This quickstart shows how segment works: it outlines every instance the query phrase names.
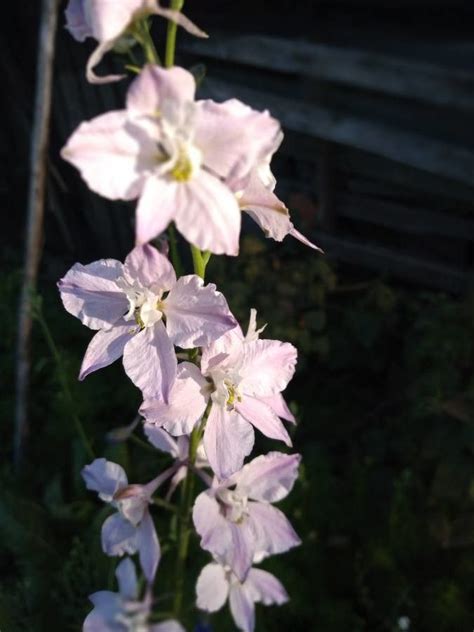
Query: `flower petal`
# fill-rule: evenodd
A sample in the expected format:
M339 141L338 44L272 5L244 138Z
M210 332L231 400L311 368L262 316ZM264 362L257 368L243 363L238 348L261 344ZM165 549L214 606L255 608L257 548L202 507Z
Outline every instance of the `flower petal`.
M210 552L219 557L225 557L232 544L232 535L228 522L221 513L219 505L212 493L208 492L203 492L196 498L193 509L193 521L197 532L201 538L200 544L203 549Z
M186 632L182 625L178 621L174 620L166 620L161 623L153 624L149 627L150 632Z
M130 279L138 281L143 287L150 287L155 286L163 291L169 291L176 283L176 274L168 258L162 254L155 248L148 244L135 247L126 258L124 266L124 273L129 275Z
M286 552L290 549L301 544L301 541L283 512L269 504L256 502L248 502L249 519L252 523L255 535L255 560L259 561L270 555Z
M129 200L138 197L142 189L149 170L153 165L153 158L156 152L155 142L140 127L131 125L127 120L126 110L109 112L79 125L61 152L62 157L79 169L83 178L91 189L107 198Z
M280 605L288 601L288 594L279 580L270 573L261 569L252 568L249 572L245 582L245 586L247 590L252 596L253 602L260 602L266 605L270 605L275 604Z
M177 361L173 346L167 334L162 321L137 333L125 346L123 360L125 371L134 384L141 389L144 397L158 397L167 401L176 376L177 368Z
M88 13L88 20L92 28L94 37L100 42L113 39L121 35L132 21L136 12L144 8L144 0L122 0L118 3L114 0L96 0L87 3Z
M323 250L310 241L296 229L294 227L290 230L289 234L293 237L298 240L305 245L309 247L322 253L323 253Z
M149 511L146 511L138 528L137 538L138 542L138 548L140 563L144 574L149 583L153 582L160 559L161 553L159 541L154 524Z
M84 0L70 0L68 5L65 11L66 23L65 27L76 40L82 43L87 37L92 36L92 31L90 26L86 19L84 8Z
M89 57L86 66L86 77L88 82L95 85L100 85L120 81L127 76L124 74L97 75L95 72L95 68L102 60L106 53L113 49L116 43L116 38L99 43L98 45L93 51Z
M135 566L130 558L126 558L117 565L115 573L118 582L120 595L125 599L130 600L136 600L138 597L138 584Z
M270 438L284 441L287 445L291 447L292 443L287 431L278 417L268 405L256 398L248 396L244 396L236 405L236 409L242 416L245 419L259 430L266 436Z
M98 492L100 498L105 502L111 502L115 493L121 488L126 486L128 482L126 474L123 468L119 465L103 458L99 458L94 460L91 464L85 466L81 471L81 475L85 482L87 489Z
M103 259L86 265L77 263L73 265L63 278L58 282L58 286L63 304L67 311L81 320L83 324L92 329L108 328L126 313L128 302L124 292L118 288L115 281L123 274L123 266L120 262L113 259Z
M255 607L250 594L245 588L245 584L233 583L230 588L229 595L229 603L232 616L237 627L243 632L253 632L255 627Z
M175 458L178 456L178 446L176 440L166 431L151 423L144 423L144 431L148 439L153 446L160 450L168 453Z
M127 93L127 111L130 116L151 116L155 117L159 114L164 102L171 102L178 108L183 104L190 101L194 101L196 87L193 75L188 71L179 67L165 69L155 65L147 64L131 84Z
M136 209L136 243L141 244L146 243L160 234L165 231L169 223L175 218L176 206L175 198L176 196L176 185L156 176L152 176L146 181Z
M225 603L228 596L229 586L224 568L220 564L210 563L203 568L198 578L196 586L197 604L197 608L211 612L215 612L221 609Z
M121 556L125 554L132 555L138 551L138 537L137 528L135 527L118 513L114 513L106 519L103 524L101 533L102 547L104 553L110 556Z
M228 412L218 405L213 404L209 416L204 433L203 442L207 457L214 472L220 479L225 479L241 468L245 457L251 452L254 442L254 434L252 426L235 411Z
M256 541L253 528L253 522L245 518L241 523L237 524L230 522L229 525L232 536L232 544L226 552L224 556L219 560L230 566L233 571L240 581L244 580L252 564L255 552L255 543Z
M297 359L297 351L293 345L274 340L253 340L244 346L240 372L243 378L240 384L241 391L249 395L266 397L282 391L286 388L294 373Z
M110 329L97 332L89 344L83 359L79 375L79 380L83 380L86 376L95 371L110 365L122 355L126 344L130 341L134 334L134 329L132 325L123 321L115 325Z
M266 188L256 175L253 175L248 186L239 199L239 204L242 210L246 211L264 232L266 236L280 242L288 235L293 226L290 220L288 210L273 192Z
M176 379L170 391L167 404L159 399L146 399L140 409L140 413L144 416L148 423L163 427L174 436L178 436L190 433L201 418L206 408L208 399L205 390L209 385L196 366L191 363L185 362L179 365Z
M174 344L183 348L191 348L208 345L228 331L236 326L236 321L230 311L226 300L222 293L216 291L216 286L211 283L205 286L203 281L198 275L188 275L180 278L169 294L165 302L164 309L167 319L167 331Z
M281 393L277 393L273 395L266 397L259 397L260 400L264 402L281 418L294 424L296 424L296 420L293 414L289 408L286 402Z
M195 142L203 153L203 160L206 167L221 177L230 180L239 180L248 176L253 168L264 161L274 150L276 140L280 135L280 126L277 120L271 117L267 111L261 112L252 109L235 98L222 103L216 103L210 100L199 101L196 119L196 131Z
M245 465L240 472L233 477L237 484L237 488L242 495L262 502L273 503L282 500L291 490L298 476L298 469L301 459L300 454L289 455L277 452L271 452L265 455L260 455Z

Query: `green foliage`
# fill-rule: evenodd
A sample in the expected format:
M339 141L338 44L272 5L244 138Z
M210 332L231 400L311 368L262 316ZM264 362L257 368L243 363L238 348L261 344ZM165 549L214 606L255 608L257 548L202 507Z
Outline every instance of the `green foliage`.
M239 260L213 256L208 267L208 278L220 286L245 328L251 306L257 307L259 324L268 323L264 336L292 341L301 353L296 377L286 393L299 424L292 432L296 448L305 457L299 482L283 506L303 540L302 548L266 561L263 566L281 578L292 598L286 608L257 608L258 631L300 630L397 632L399 617L409 617L412 631L447 632L472 629L474 594L474 375L474 302L396 286L379 279L368 280L351 277L346 270L337 271L325 258L286 242L282 247L252 237L244 239ZM80 417L96 453L125 465L132 481L148 481L167 460L135 442L109 444L105 434L132 421L141 400L118 364L78 382L76 376L90 333L63 310L53 289L44 288L44 313L62 357L62 376L37 326L34 333L30 446L24 468L17 476L10 470L12 429L12 358L16 323L13 314L18 274L3 280L1 314L4 327L0 363L2 377L0 408L4 422L0 495L0 565L3 580L0 590L0 629L4 632L27 630L77 630L90 607L86 595L112 586L114 563L100 553L100 526L109 511L85 490L78 472L88 460L71 420L72 411ZM173 514L159 507L152 508L157 519L164 555L156 593L166 608L172 601L173 562L176 544L172 529ZM189 571L187 577L189 630L197 615L190 602L196 575L209 558L192 538ZM226 612L210 617L216 631L234 630ZM73 405L65 398L59 377L68 379ZM267 450L276 444L258 439Z

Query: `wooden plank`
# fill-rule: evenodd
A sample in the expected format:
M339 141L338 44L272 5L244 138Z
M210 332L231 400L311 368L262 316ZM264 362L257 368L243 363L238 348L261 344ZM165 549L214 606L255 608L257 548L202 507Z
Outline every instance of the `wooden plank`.
M291 130L334 142L358 148L422 170L458 181L471 184L474 177L474 152L458 146L440 141L412 132L408 132L379 121L356 116L349 111L335 111L321 105L313 105L266 93L235 84L210 79L205 82L203 92L208 97L220 101L233 97L237 97L258 109L268 109L282 122L283 126Z
M316 235L310 235L324 250L329 260L334 259L375 270L378 274L385 273L404 279L413 283L418 283L430 288L439 289L457 294L465 291L469 283L469 273L452 267L421 259L394 251L390 249L367 243L363 244L355 241L318 232Z
M474 107L474 74L466 71L389 55L374 51L340 47L259 35L236 36L229 33L218 34L205 41L195 39L186 41L185 50L201 56L239 64L321 80L340 83L434 104L472 111Z
M353 194L339 193L336 196L336 207L338 215L392 228L399 232L403 232L424 235L433 235L456 239L463 241L474 241L474 221L453 216L448 213L443 213L401 204Z

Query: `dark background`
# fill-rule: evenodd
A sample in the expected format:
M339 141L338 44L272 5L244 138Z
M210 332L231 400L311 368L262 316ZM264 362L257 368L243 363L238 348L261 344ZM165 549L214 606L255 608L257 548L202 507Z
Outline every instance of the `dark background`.
M266 240L250 222L244 222L240 259L213 257L208 275L225 293L235 313L245 325L249 307L257 307L268 337L292 341L300 351L298 371L287 395L300 423L294 435L295 448L303 453L304 465L300 482L283 506L303 539L303 547L264 565L280 577L293 599L284 609L259 607L257 631L298 630L399 632L409 617L411 631L457 632L474 626L474 489L473 466L474 434L474 306L472 291L474 256L474 7L463 1L351 2L187 2L186 13L212 36L205 44L179 34L178 62L189 67L204 63L207 74L201 92L222 99L236 94L257 107L269 106L282 120L286 137L275 163L279 194L288 202L296 225L325 249L324 258L287 239L282 245ZM61 354L57 365L37 323L34 330L29 445L24 466L18 474L12 471L13 374L17 300L22 258L40 3L10 3L4 12L1 64L3 79L0 197L4 222L0 236L2 269L0 315L2 326L0 411L3 427L0 497L0 626L1 630L78 630L88 608L87 595L108 585L111 568L99 549L99 529L105 513L84 488L77 472L87 460L70 420L72 413L80 415L98 453L125 465L132 481L148 480L162 463L133 442L110 444L105 433L132 420L140 400L118 365L78 383L75 378L90 333L62 310L54 284L74 261L88 262L106 256L121 258L133 247L133 205L109 202L88 191L76 171L61 161L58 151L80 121L122 105L127 83L101 87L87 86L82 70L93 43L77 44L60 25L58 33L43 257L39 285L45 319ZM175 543L168 533L168 515L156 513L163 544L171 550L160 569L159 594L166 594ZM198 617L192 607L193 582L205 559L194 541L189 579L189 631ZM63 393L60 376L68 379L74 404ZM228 616L215 619L215 630L228 630ZM260 449L276 449L262 440Z

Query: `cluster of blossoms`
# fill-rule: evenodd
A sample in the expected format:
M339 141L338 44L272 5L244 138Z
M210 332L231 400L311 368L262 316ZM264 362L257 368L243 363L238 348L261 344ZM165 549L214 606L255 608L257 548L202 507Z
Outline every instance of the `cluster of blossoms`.
M272 505L289 494L298 475L300 455L271 452L244 463L254 448L254 430L292 447L284 422L296 422L282 395L295 371L297 350L289 343L261 338L253 309L245 336L221 293L196 273L178 278L168 256L148 242L163 233L172 221L202 258L214 254L238 255L241 211L247 211L268 236L279 241L289 234L312 248L316 248L294 228L285 205L277 198L269 161L283 139L279 123L266 112L258 112L235 99L222 103L195 100L196 84L192 74L181 68L147 64L129 86L125 109L107 113L80 125L63 148L62 156L78 168L90 189L111 199L138 200L136 215L136 245L123 262L107 258L87 265L75 264L58 283L64 308L96 332L87 348L80 371L80 379L122 357L125 373L143 394L140 412L149 443L172 457L173 464L146 484L130 484L122 467L98 457L81 472L87 487L115 509L102 525L102 548L106 555L124 557L116 569L119 593L101 591L90 596L94 607L84 623L85 632L102 631L178 632L184 629L176 619L151 623L154 602L153 585L161 555L159 539L150 510L155 495L167 484L166 500L190 476L197 474L206 486L193 502L192 517L202 548L212 554L212 562L203 568L196 583L196 607L209 612L217 611L228 601L235 624L244 632L255 630L255 603L282 604L289 598L280 582L268 572L254 566L270 555L285 552L301 542L284 514ZM103 55L128 37L139 42L146 17L158 13L196 35L204 34L175 8L164 9L154 0L71 0L67 12L67 27L78 41L93 36L99 43L88 63L87 76L95 82L121 79L122 74L99 78L92 71ZM140 591L132 555L136 554L146 583Z

